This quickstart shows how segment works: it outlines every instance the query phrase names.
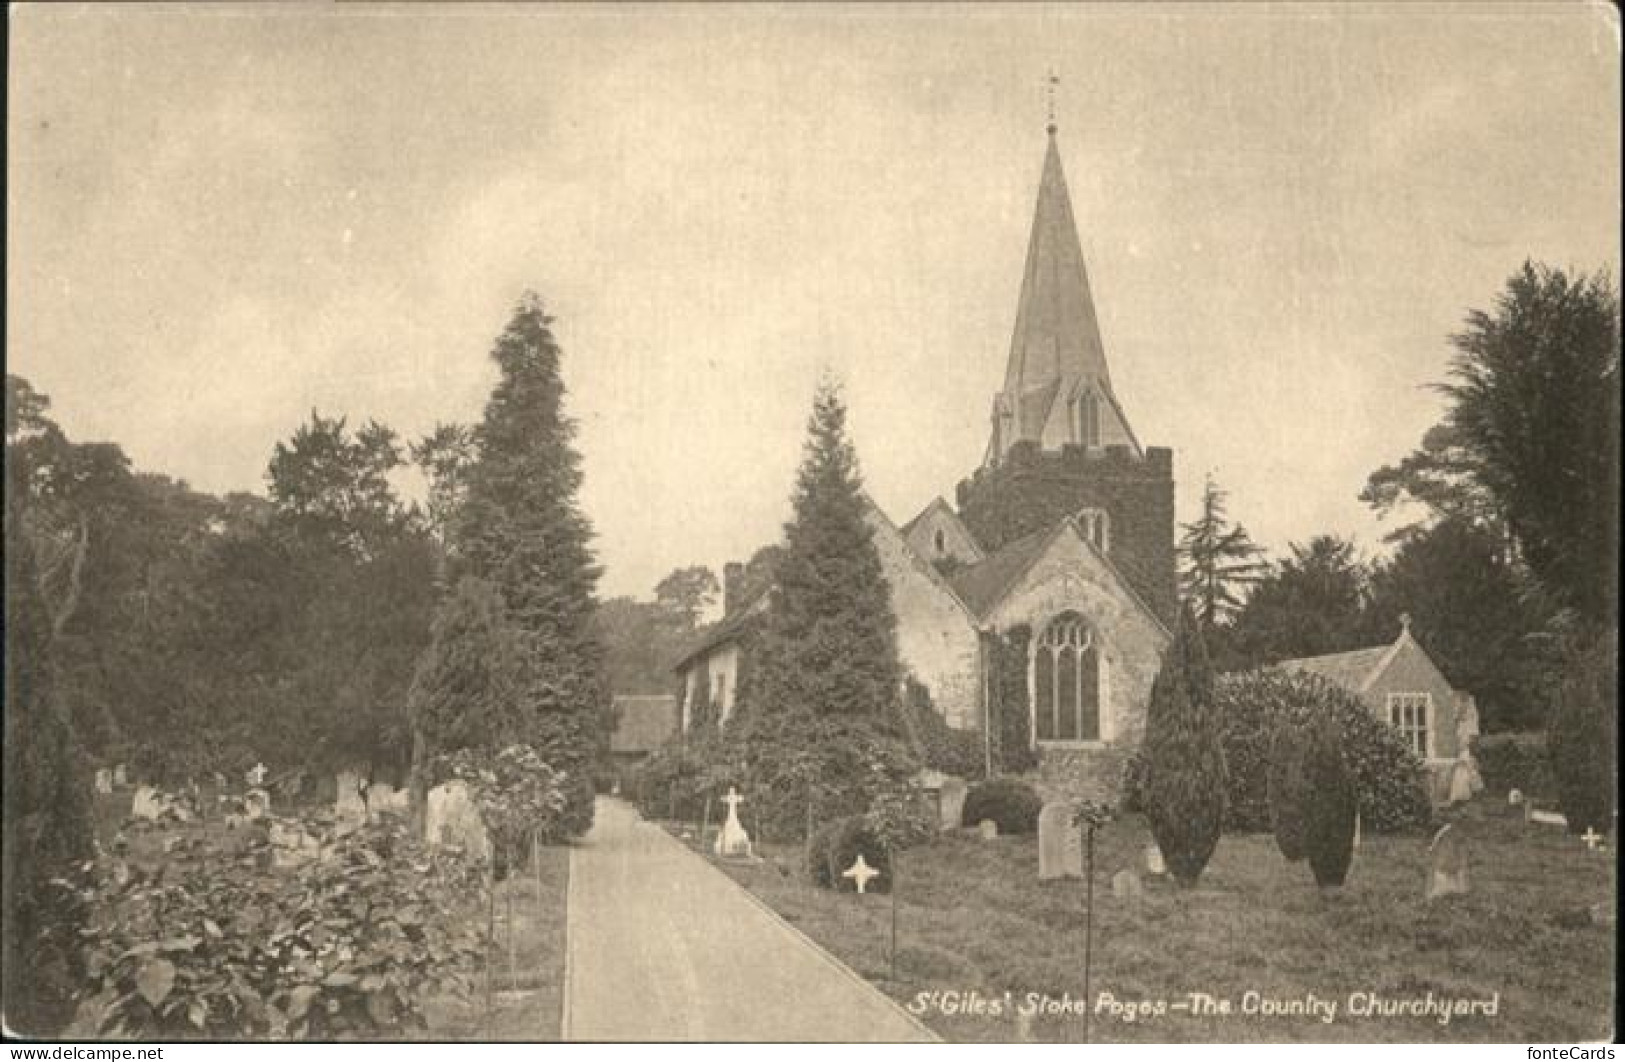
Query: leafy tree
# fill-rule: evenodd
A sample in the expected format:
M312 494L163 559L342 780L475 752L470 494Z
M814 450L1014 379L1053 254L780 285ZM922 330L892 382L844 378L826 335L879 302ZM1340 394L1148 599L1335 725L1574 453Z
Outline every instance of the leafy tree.
M748 698L751 710L766 715L795 712L882 719L897 693L900 674L890 593L872 537L856 456L845 432L846 409L834 384L821 385L808 426L808 439L793 498L793 519L785 526L785 549L776 566L776 592L765 627Z
M1375 566L1370 579L1370 598L1364 624L1372 642L1390 641L1399 629L1401 615L1411 616L1413 632L1455 686L1472 691L1481 708L1484 731L1540 728L1545 697L1540 680L1548 665L1548 652L1532 635L1544 627L1546 618L1526 591L1528 581L1520 566L1509 560L1493 529L1451 516L1407 537L1388 560Z
M1408 505L1421 505L1426 518L1400 526L1386 536L1388 541L1403 542L1443 520L1461 522L1493 534L1511 551L1504 514L1496 498L1484 487L1478 455L1463 445L1460 431L1448 421L1433 425L1424 434L1420 447L1395 465L1386 465L1371 474L1359 497L1381 516L1397 513Z
M693 629L702 613L713 604L720 589L716 576L708 567L697 565L673 570L655 586L656 603L680 618L688 629Z
M1191 605L1208 638L1242 606L1246 587L1258 582L1268 567L1262 560L1264 550L1253 543L1244 526L1229 521L1225 504L1226 492L1219 488L1210 475L1205 482L1201 515L1197 520L1181 526L1184 533L1177 548L1182 561L1181 582L1182 596Z
M90 857L92 838L81 756L67 721L52 693L52 630L39 588L32 543L25 531L26 493L18 479L24 469L15 451L6 453L5 587L6 607L3 882L4 910L3 959L5 1015L8 1028L33 1036L52 1036L69 1016L78 968L79 911L62 880L75 878L76 864ZM12 405L8 400L8 430L13 424Z
M1153 684L1144 748L1144 775L1141 799L1149 826L1176 881L1187 888L1195 885L1216 847L1224 824L1227 781L1221 724L1213 707L1213 677L1199 625L1187 607Z
M1575 275L1526 261L1496 298L1492 312L1470 311L1463 331L1451 338L1457 352L1450 369L1451 381L1440 388L1452 403L1445 420L1471 459L1472 477L1497 501L1529 567L1562 603L1592 625L1617 623L1617 573L1620 435L1619 316L1617 288L1607 275Z
M387 477L405 461L394 430L372 421L351 435L343 417L325 418L313 410L308 424L301 425L289 441L277 443L269 468L270 497L278 517L298 538L361 558L371 557L382 541L395 538L407 515Z
M526 293L491 352L501 374L474 434L475 458L468 470L466 493L456 519L453 539L457 573L488 581L502 597L507 621L523 638L523 701L530 733L517 741L539 749L552 766L569 774L570 804L566 816L571 832L584 832L591 820L592 791L589 764L606 737L601 732L606 691L603 684L601 648L594 637L595 590L600 571L590 550L591 527L577 500L583 477L574 443L575 424L565 415L559 351L538 296Z
M1290 544L1291 554L1261 579L1233 621L1232 636L1239 657L1254 665L1357 648L1367 639L1364 614L1367 572L1356 557L1353 543L1327 534L1313 538L1307 545Z

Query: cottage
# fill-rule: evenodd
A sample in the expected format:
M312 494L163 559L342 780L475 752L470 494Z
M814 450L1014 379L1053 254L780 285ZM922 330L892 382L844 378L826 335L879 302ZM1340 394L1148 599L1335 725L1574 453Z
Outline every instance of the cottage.
M1478 733L1478 713L1471 694L1455 689L1410 631L1409 616L1402 616L1400 633L1392 644L1320 656L1280 661L1278 668L1314 674L1343 687L1361 699L1376 717L1394 728L1427 765L1434 801L1442 804L1461 798L1462 788L1451 784L1458 769L1476 780L1470 743Z

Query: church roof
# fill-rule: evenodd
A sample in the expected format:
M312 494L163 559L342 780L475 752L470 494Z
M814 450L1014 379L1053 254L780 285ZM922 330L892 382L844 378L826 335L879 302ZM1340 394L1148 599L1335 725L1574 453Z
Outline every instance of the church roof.
M1280 661L1275 666L1284 670L1307 672L1329 680L1338 685L1354 691L1360 690L1389 653L1391 645L1374 647L1305 658L1299 658Z
M1005 595L1021 577L1047 545L1055 529L1039 530L1007 544L978 563L961 569L953 574L948 581L960 599L978 617L984 617Z
M1079 237L1055 135L1051 131L1045 155L1003 391L1020 402L1019 436L1029 439L1041 431L1060 382L1069 389L1079 378L1092 378L1108 393L1112 387Z

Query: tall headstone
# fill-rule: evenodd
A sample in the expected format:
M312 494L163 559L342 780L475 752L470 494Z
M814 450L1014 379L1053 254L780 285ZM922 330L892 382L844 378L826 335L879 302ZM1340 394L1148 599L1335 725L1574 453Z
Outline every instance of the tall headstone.
M428 793L425 823L426 842L432 846L446 845L460 847L469 857L482 859L489 858L491 851L489 836L467 784L458 779L432 788Z
M1156 877L1160 877L1168 873L1163 856L1157 843L1153 840L1146 847L1144 851L1144 859L1147 873Z
M361 776L357 772L350 770L337 771L335 813L338 818L347 822L358 822L367 818L367 806Z
M939 791L939 801L940 829L950 830L959 828L962 824L963 809L968 791L967 783L958 777L948 776L943 782Z
M727 817L714 844L714 851L720 858L748 858L753 854L751 841L738 817L738 805L745 800L731 786L728 794L721 798L728 808Z
M1446 824L1436 834L1429 847L1429 867L1426 897L1429 901L1450 895L1465 894L1469 891L1467 851L1465 841L1459 832L1452 825Z
M1038 817L1039 880L1044 881L1067 877L1083 877L1082 841L1080 830L1073 825L1074 804L1058 801L1045 804Z

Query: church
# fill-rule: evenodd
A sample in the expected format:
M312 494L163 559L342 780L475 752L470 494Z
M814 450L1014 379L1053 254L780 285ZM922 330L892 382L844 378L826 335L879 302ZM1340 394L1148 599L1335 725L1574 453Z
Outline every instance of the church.
M940 496L900 526L871 502L868 517L891 591L900 660L952 729L982 732L992 763L1009 762L992 751L1020 744L1024 764L1034 765L1040 787L1056 795L1112 798L1120 782L1125 759L1141 744L1152 683L1178 614L1172 451L1142 445L1112 384L1053 122L1050 124L1003 387L992 399L988 441L982 464L958 485L953 506ZM675 665L680 681L679 726L686 729L700 696L725 720L734 706L747 631L767 607L767 593L744 594L742 566L725 568L724 615Z

